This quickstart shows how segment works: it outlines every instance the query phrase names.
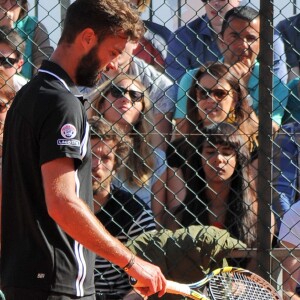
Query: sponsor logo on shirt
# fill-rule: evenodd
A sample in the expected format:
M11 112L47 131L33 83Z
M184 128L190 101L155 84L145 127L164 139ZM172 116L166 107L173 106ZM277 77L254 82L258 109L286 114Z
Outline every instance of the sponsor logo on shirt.
M57 141L57 145L62 146L67 146L80 147L80 142L79 140L71 139L58 139Z
M64 137L66 139L73 139L76 135L77 131L75 126L71 124L67 124L63 125L61 129L61 133L62 137Z

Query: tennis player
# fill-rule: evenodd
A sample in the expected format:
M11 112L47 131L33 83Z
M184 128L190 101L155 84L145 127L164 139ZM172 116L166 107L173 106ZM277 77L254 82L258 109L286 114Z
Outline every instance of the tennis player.
M75 85L91 86L101 77L100 72L112 67L111 61L122 52L128 40L137 40L143 35L143 27L137 13L131 9L127 2L120 0L77 0L68 7L62 35L57 48L49 61L44 61L38 74L17 95L8 113L4 130L2 216L2 249L1 284L7 300L42 300L95 299L93 272L96 254L123 268L127 273L142 282L146 288L139 290L145 297L157 292L161 295L166 291L166 281L159 268L136 257L120 242L111 236L93 214L92 207L91 157L89 139L89 128L82 99Z

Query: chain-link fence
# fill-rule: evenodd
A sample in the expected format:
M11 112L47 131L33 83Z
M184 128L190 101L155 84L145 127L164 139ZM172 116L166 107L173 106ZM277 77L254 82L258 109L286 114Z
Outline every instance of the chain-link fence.
M128 42L124 51L102 77L95 88L78 87L87 99L86 106L92 129L93 181L96 214L109 231L139 255L159 265L168 278L182 282L192 282L202 278L214 269L227 264L251 269L272 283L284 297L295 293L300 279L299 260L300 209L297 204L299 190L300 126L299 91L300 19L298 12L300 5L296 0L283 3L265 1L209 0L205 1L146 0L134 1L145 21L146 33L139 43ZM70 1L29 1L11 1L0 1L1 13L0 29L1 99L0 123L4 124L6 112L17 91L35 75L43 59L49 57L56 46L63 26L63 19ZM98 257L95 272L96 287L105 299L121 298L130 290L126 274ZM7 4L11 9L21 6L21 17L13 19L7 12Z

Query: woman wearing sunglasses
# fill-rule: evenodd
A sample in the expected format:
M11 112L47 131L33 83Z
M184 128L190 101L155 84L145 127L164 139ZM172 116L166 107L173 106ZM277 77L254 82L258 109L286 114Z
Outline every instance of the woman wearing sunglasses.
M161 222L160 218L161 214L160 207L157 203L161 201L165 202L165 189L163 185L166 175L165 154L161 149L153 147L155 136L153 128L153 105L149 98L145 88L140 81L128 75L118 75L113 81L109 80L105 82L96 90L89 95L89 101L91 106L88 110L88 116L101 116L111 123L120 125L125 134L129 134L133 139L133 147L128 160L126 164L119 170L113 183L117 187L121 187L138 196L147 204L151 207L155 216L157 221Z
M188 94L187 113L188 133L185 138L177 139L168 147L167 154L168 167L167 174L167 207L171 211L185 199L187 192L186 184L189 177L186 173L180 162L183 158L187 160L190 152L195 152L197 149L195 142L202 133L202 129L206 126L227 122L236 126L244 136L245 142L252 153L252 157L254 160L257 146L258 120L255 114L248 104L248 98L242 82L228 71L228 67L222 63L217 62L205 65L198 70L191 88ZM255 177L255 169L253 166L252 176ZM173 158L178 155L178 159Z
M0 0L0 26L7 26L10 28L15 28L18 32L26 44L24 56L24 64L22 68L21 73L25 78L30 79L40 66L42 61L49 58L53 52L53 48L50 44L49 36L47 30L43 24L37 20L37 18L28 15L29 7L27 0Z

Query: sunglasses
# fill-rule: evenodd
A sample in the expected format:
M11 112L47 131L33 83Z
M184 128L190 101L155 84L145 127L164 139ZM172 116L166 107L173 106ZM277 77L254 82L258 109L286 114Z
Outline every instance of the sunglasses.
M3 113L7 112L10 107L11 103L11 101L7 102L6 102L0 98L0 113Z
M2 66L6 69L14 67L14 64L18 62L18 59L7 57L5 57L1 56L0 59L0 66Z
M210 97L211 98L213 98L218 101L222 101L225 97L229 95L230 91L225 90L216 88L217 89L204 89L198 85L196 85L197 97L198 100L205 100Z
M130 98L132 102L139 102L143 99L144 95L144 93L142 92L126 89L126 88L114 85L113 84L110 88L109 92L110 92L112 96L118 99L124 97L125 97L126 94L129 94Z

